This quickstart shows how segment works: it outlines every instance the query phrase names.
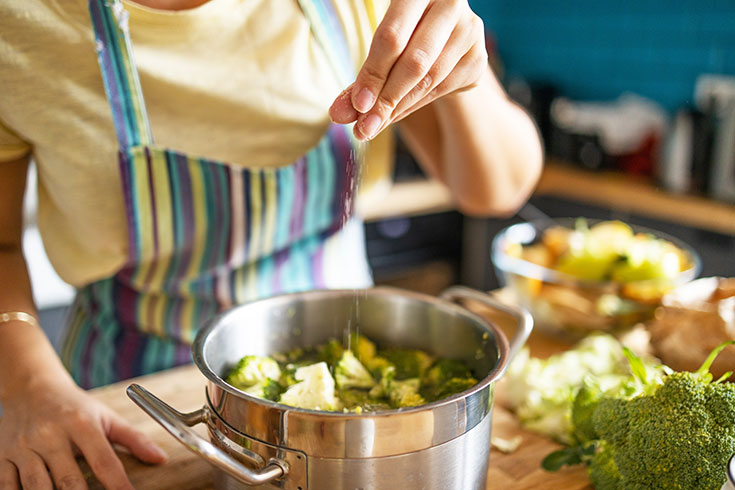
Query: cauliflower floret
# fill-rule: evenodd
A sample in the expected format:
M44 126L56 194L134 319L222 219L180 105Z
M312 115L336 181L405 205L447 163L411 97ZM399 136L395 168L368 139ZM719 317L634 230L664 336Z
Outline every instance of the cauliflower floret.
M340 409L339 402L335 395L335 383L325 362L321 362L311 365L298 368L294 375L295 379L299 382L289 387L281 396L279 402L288 405L301 408L316 410L324 410L331 411Z
M371 388L375 385L375 381L367 370L354 355L352 351L346 350L337 364L335 368L335 378L337 387L341 389L350 388Z

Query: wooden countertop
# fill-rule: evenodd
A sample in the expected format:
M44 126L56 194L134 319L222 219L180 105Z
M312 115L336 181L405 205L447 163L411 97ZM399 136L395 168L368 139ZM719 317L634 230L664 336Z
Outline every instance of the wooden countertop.
M671 194L658 188L647 178L610 171L594 172L575 167L556 161L551 161L546 164L534 195L539 196L553 196L606 207L622 212L629 212L735 236L735 205L711 200L700 196ZM454 206L447 190L440 182L430 180L396 183L387 197L364 214L367 221L402 216L411 216L453 210Z
M204 404L204 378L194 366L186 366L93 390L92 395L117 411L147 434L169 454L169 462L160 466L144 465L125 453L120 455L136 489L146 490L209 490L213 488L211 467L177 442L155 422L126 397L125 388L133 381L145 387L175 408L183 412L196 410ZM567 468L555 473L547 473L539 467L544 456L559 447L550 440L522 429L515 418L502 405L502 382L496 391L496 403L493 414L493 436L510 439L520 434L523 442L516 451L510 454L504 454L492 448L488 476L488 488L517 489L559 489L574 490L591 488L583 467ZM563 349L566 345L534 333L528 341L532 354L543 357ZM511 321L498 313L493 319L505 329L509 328ZM90 489L101 488L88 471L84 473L90 475ZM205 435L204 427L199 425L198 431Z

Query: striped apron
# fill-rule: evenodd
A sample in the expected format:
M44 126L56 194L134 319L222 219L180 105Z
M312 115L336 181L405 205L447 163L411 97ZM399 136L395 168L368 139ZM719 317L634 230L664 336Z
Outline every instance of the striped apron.
M359 149L349 127L331 124L317 145L292 165L274 168L248 168L188 155L154 145L132 52L125 11L120 0L89 0L89 6L101 70L119 144L119 162L128 231L128 257L125 266L114 275L79 289L68 322L61 358L77 382L85 389L179 365L191 361L191 345L199 325L227 307L260 297L315 288L354 288L370 286L371 280L366 258L361 223L351 215L357 177L356 156ZM327 55L343 87L355 76L343 29L329 0L298 0L317 40Z

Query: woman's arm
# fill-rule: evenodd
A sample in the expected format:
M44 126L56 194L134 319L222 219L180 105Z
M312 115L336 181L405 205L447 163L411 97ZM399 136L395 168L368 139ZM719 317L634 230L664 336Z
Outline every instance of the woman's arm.
M508 99L488 68L486 74L474 88L445 96L409 115L398 124L404 140L427 173L447 184L460 210L469 215L509 215L516 211L530 195L540 175L543 156L538 132L534 123L524 110Z
M149 440L108 408L90 397L73 382L44 333L38 326L22 321L0 322L0 402L3 412L0 422L0 489L16 490L20 488L51 489L53 480L58 488L87 488L74 456L75 446L85 458L105 488L127 489L132 488L110 442L122 444L144 461L155 463L165 461L165 455ZM29 278L21 247L22 227L22 204L29 157L11 162L0 162L0 287L0 312L22 311L35 316L36 312L32 298Z
M403 136L420 162L429 173L448 184L456 201L462 210L471 214L509 214L519 207L528 196L540 175L542 155L538 132L530 118L517 106L509 101L489 70L482 21L470 8L466 0L393 0L375 33L368 56L353 84L336 99L330 110L331 119L340 123L355 122L354 133L359 139L369 139L390 124L400 121Z

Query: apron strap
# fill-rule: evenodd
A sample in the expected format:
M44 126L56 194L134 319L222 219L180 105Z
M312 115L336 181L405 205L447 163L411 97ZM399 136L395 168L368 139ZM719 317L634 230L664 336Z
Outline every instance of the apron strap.
M327 56L343 89L353 82L356 75L355 66L350 52L344 27L337 14L332 0L298 0L299 4L310 24L313 34ZM371 10L372 0L366 0L369 13L373 12L370 20L372 25L374 18L374 10Z
M111 106L114 124L120 148L143 145L153 144L152 134L133 54L128 25L128 13L124 9L121 0L89 0L89 9L96 40L96 49L99 63L108 100Z

